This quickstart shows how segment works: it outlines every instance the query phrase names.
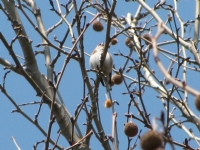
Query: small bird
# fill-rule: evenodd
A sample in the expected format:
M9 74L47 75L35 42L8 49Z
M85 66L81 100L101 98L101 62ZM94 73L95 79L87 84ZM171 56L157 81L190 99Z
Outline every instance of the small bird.
M89 62L92 69L98 70L100 69L101 59L102 61L102 56L105 46L104 48L104 43L102 43L98 45L97 46L92 53L90 57L90 58ZM113 60L110 54L107 52L101 72L102 71L106 77L104 80L105 84L106 82L106 86L110 91L111 75L113 64ZM101 82L104 87L104 84L101 78Z

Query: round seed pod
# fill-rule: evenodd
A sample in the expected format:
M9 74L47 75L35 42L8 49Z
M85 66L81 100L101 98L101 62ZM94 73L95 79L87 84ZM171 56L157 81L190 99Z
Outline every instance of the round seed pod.
M168 22L172 21L172 18L174 18L170 15L168 15Z
M195 100L195 104L196 108L200 111L200 95L199 95L197 96L196 96Z
M122 83L123 81L123 76L120 74L116 73L112 76L111 80L113 80L116 85L118 85Z
M104 28L103 24L99 21L94 21L93 24L93 29L97 32L101 32Z
M145 35L144 33L142 37L147 40L150 41L151 41L151 35L147 33ZM145 41L145 44L148 45L149 45L149 43Z
M109 99L107 99L104 103L105 108L110 108L112 105L112 101Z
M128 137L132 137L136 136L138 132L138 128L136 124L132 122L127 122L124 127L124 132Z
M118 42L117 38L112 38L110 42L111 44L112 45L116 45Z
M133 42L132 42L131 38L127 37L125 40L125 42L126 46L131 47L133 46Z
M114 86L115 82L114 84L114 80L111 79L111 81L110 86Z
M140 143L142 149L145 150L154 150L160 147L162 147L162 143L163 141L161 136L157 131L151 130L153 131L149 131L144 134L141 138Z

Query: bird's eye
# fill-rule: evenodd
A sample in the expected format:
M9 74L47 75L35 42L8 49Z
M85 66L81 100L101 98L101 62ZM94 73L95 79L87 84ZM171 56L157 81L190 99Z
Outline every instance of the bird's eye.
M99 45L104 46L104 42L103 42L98 45L101 46Z

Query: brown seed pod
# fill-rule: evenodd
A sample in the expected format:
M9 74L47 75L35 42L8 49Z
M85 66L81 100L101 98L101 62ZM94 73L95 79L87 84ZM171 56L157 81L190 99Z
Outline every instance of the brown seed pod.
M168 22L172 21L172 18L174 18L170 15L168 15Z
M160 147L162 147L162 143L163 141L161 136L157 131L151 130L153 131L149 131L144 134L141 138L140 143L142 149L145 150L154 150Z
M151 41L151 35L147 33L142 36L144 39L149 41L150 43ZM145 41L145 44L148 45L149 45L149 43Z
M195 104L196 108L200 111L200 95L197 95L195 99Z
M113 80L116 85L117 85L121 84L123 80L123 76L120 74L116 73L112 76L111 80Z
M125 42L126 46L131 47L133 46L133 42L132 42L131 38L127 37L125 40Z
M112 38L110 42L111 44L112 45L116 45L118 42L117 38Z
M111 79L110 87L111 85L112 87L115 83L113 82L115 81Z
M104 107L106 108L110 108L112 105L112 101L109 99L107 99L104 103Z
M94 21L93 24L93 29L98 32L101 32L104 28L103 24L99 21Z
M132 122L127 122L124 127L124 132L128 137L132 137L136 136L138 132L138 128L136 124Z

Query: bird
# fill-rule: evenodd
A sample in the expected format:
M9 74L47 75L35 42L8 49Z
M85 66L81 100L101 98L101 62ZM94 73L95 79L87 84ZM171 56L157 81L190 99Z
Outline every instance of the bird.
M113 60L111 54L107 52L104 62L103 66L102 66L101 70L106 77L105 79L104 77L102 81L102 78L101 77L101 82L104 87L104 85L103 81L104 80L104 81L106 85L108 91L109 89L110 91L111 76L113 64ZM99 43L93 51L90 57L89 63L92 69L97 70L97 72L100 68L100 66L103 54L105 48L104 43L101 43L100 45Z

